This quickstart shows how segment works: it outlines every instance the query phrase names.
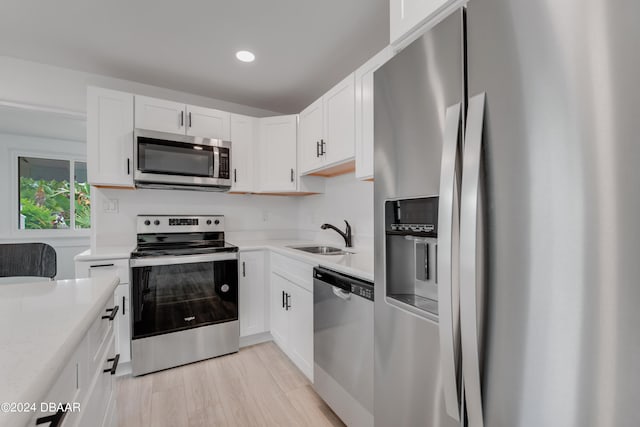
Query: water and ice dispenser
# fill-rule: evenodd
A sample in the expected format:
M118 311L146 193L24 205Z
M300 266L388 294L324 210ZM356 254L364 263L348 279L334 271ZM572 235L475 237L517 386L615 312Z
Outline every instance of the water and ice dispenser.
M437 269L438 243L437 239L438 219L438 197L431 197L391 200L385 202L386 278L386 299L388 303L429 319L436 320L438 314Z

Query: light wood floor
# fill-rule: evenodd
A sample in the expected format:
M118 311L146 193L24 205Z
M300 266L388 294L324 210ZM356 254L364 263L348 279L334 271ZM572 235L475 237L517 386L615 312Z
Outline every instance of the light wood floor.
M117 381L118 389L117 401L119 427L148 427L271 426L340 426L344 425L312 389L308 380L289 360L273 342L242 348L239 353L208 360L140 377L122 377Z

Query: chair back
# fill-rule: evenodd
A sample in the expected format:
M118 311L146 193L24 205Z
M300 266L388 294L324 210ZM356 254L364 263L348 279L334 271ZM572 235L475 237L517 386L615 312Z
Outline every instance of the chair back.
M10 244L0 244L0 277L28 276L35 277L44 277L53 279L57 273L57 256L54 248L47 244L43 243L14 243Z

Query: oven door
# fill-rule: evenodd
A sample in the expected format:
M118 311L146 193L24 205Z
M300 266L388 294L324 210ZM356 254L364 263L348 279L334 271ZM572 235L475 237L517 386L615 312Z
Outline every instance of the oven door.
M222 186L231 185L230 174L230 143L225 141L181 135L176 135L159 132L143 130L136 130L135 135L134 165L135 163L134 179L139 183L214 186Z
M238 320L238 272L237 253L225 253L187 256L143 258L131 260L132 274L132 340L209 325Z

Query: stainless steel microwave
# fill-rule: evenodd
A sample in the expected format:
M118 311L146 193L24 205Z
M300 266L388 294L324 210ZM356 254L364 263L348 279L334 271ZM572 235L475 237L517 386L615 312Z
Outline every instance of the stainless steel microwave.
M136 129L134 133L134 179L136 187L159 188L174 188L192 190L217 191L228 191L231 187L230 167L231 161L231 142L221 140L160 132L140 129Z

